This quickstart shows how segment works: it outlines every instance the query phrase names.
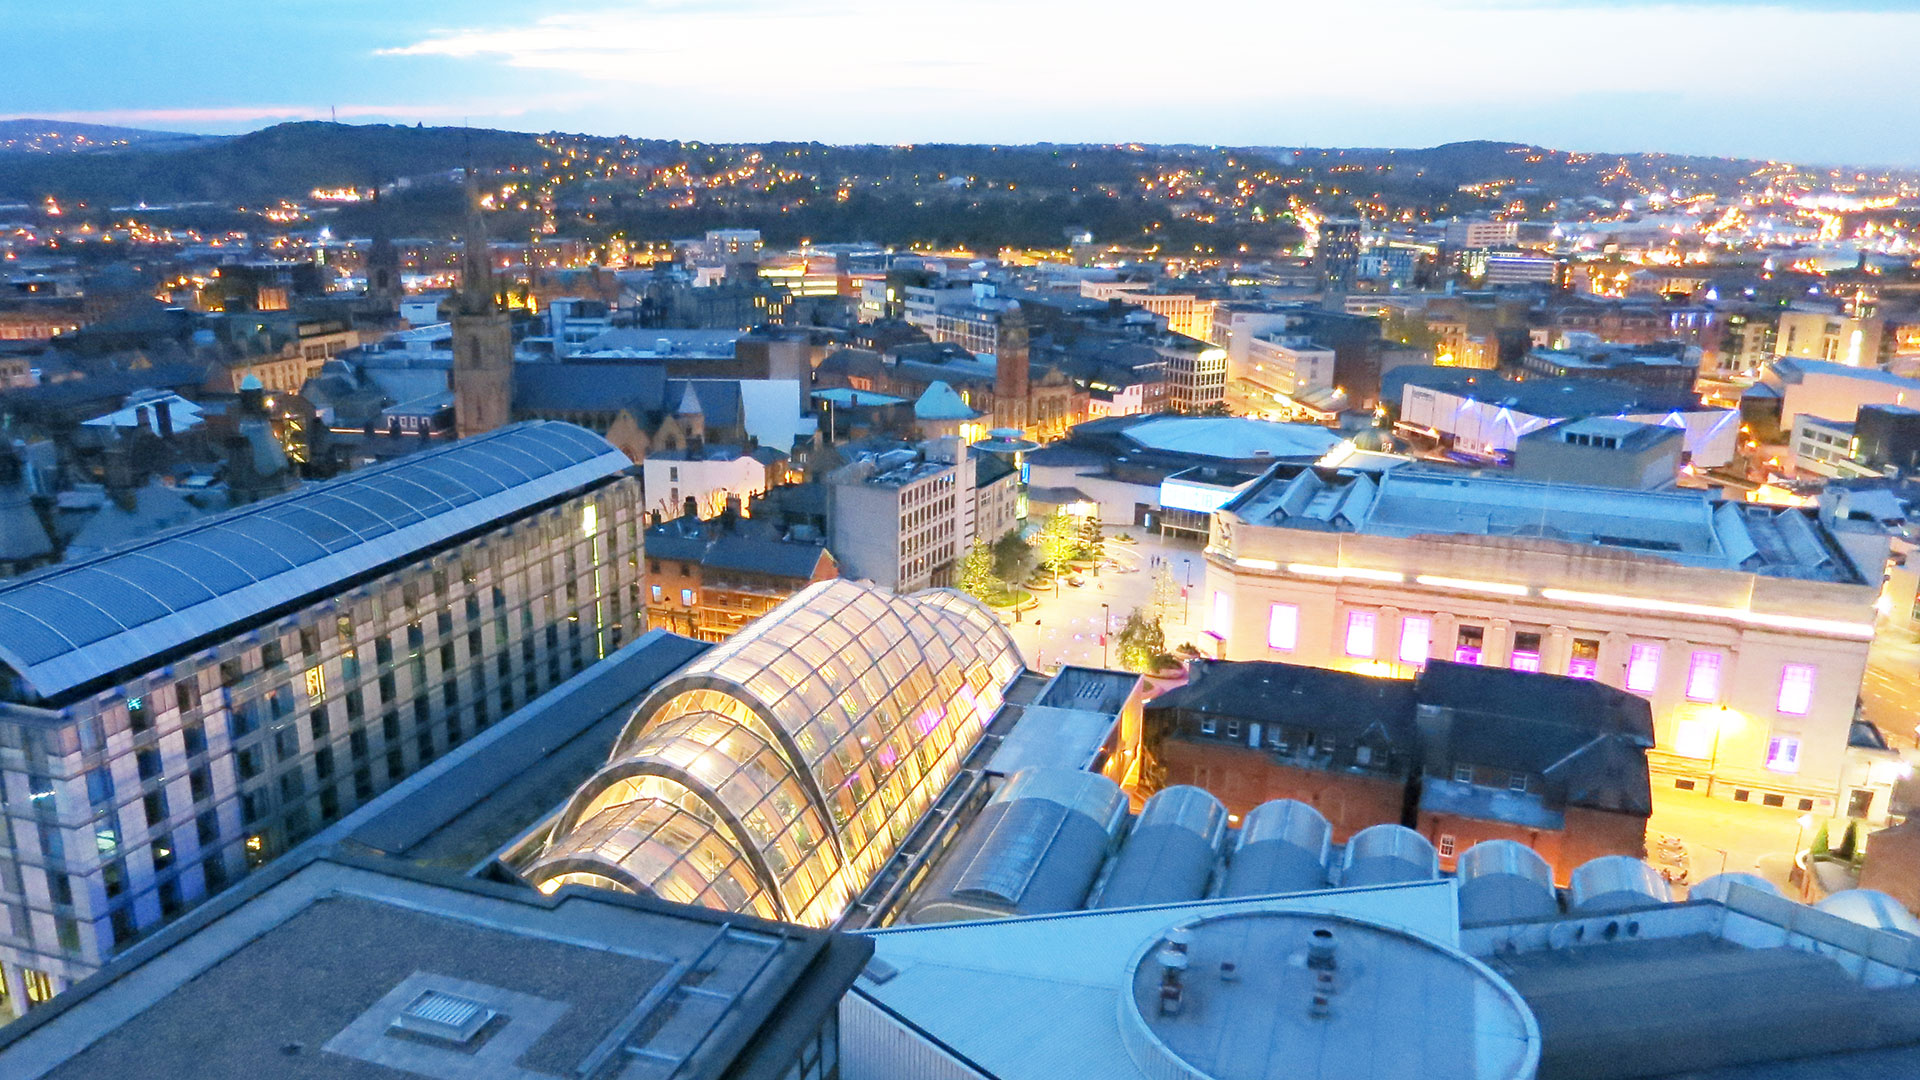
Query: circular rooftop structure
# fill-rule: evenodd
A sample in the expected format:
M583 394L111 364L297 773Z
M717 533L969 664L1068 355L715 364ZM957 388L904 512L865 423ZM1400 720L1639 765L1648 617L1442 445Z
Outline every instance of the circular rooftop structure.
M1528 1080L1536 1074L1540 1050L1539 1027L1517 991L1472 957L1408 933L1353 918L1301 912L1255 911L1218 916L1177 925L1143 946L1133 963L1131 990L1119 1001L1121 1041L1144 1076L1190 1080L1343 1080L1418 1077L1424 1080Z
M1147 449L1232 460L1260 458L1289 459L1317 459L1343 441L1337 432L1317 425L1285 423L1237 417L1168 417L1135 424L1125 429L1125 437Z

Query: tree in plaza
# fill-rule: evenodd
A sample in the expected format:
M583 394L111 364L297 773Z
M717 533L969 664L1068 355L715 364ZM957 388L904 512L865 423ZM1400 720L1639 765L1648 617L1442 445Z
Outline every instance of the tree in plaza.
M961 560L958 575L959 588L966 593L983 601L988 601L1001 592L1004 587L995 574L995 558L992 550L983 542L976 542Z
M1097 513L1090 513L1079 519L1080 530L1078 551L1076 557L1085 560L1090 560L1098 564L1104 560L1106 539Z
M1181 599L1180 588L1172 573L1170 566L1163 562L1157 568L1152 584L1148 610L1155 621L1160 621L1171 617Z
M1011 530L992 544L993 574L1002 581L1015 585L1025 581L1031 575L1036 564L1035 554L1031 544L1016 530Z
M1037 545L1040 563L1050 573L1057 576L1065 572L1072 560L1078 555L1082 540L1080 524L1076 518L1061 509L1056 509L1045 521L1037 538Z
M1158 617L1151 617L1137 607L1129 616L1118 637L1120 663L1124 669L1137 672L1147 672L1158 669L1166 653L1165 636Z

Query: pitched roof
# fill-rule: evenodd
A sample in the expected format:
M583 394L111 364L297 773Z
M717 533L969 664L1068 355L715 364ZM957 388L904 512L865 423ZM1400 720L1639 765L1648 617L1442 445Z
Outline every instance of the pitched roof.
M1414 683L1420 707L1447 711L1448 722L1429 732L1429 759L1485 766L1545 777L1551 802L1640 815L1652 812L1645 751L1655 745L1650 705L1643 698L1596 681L1433 660Z
M624 408L639 413L661 412L666 400L667 382L664 365L632 362L599 363L574 361L563 363L516 364L513 376L514 410L531 414L566 414L592 412L613 412Z
M1416 745L1414 685L1410 682L1282 662L1195 660L1190 667L1190 681L1151 700L1146 707L1154 710L1177 709L1196 713L1299 727L1351 740L1373 730L1398 748L1410 749Z

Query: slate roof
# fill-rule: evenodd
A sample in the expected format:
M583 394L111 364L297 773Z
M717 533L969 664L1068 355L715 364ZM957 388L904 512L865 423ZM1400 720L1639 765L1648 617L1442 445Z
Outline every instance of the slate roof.
M1411 751L1417 744L1414 685L1406 680L1387 679L1303 665L1263 661L1216 661L1201 659L1189 665L1190 681L1147 702L1148 711L1179 710L1202 715L1278 724L1324 733L1346 744L1371 731L1388 741L1396 750Z
M515 364L513 380L514 411L530 414L553 413L614 412L625 408L641 414L663 410L668 390L664 365L628 362L610 363L569 362L552 364Z
M1500 668L1432 660L1414 683L1418 702L1425 709L1445 710L1451 715L1443 725L1427 724L1429 762L1470 764L1545 777L1548 802L1633 814L1649 814L1652 806L1644 752L1655 744L1650 706L1644 698L1596 681L1514 671Z

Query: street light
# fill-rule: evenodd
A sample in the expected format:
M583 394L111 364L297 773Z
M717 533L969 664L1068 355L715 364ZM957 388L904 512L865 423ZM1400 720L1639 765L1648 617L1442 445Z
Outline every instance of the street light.
M1184 557L1185 584L1183 590L1183 617L1182 622L1190 627L1190 618L1192 561L1191 557Z

